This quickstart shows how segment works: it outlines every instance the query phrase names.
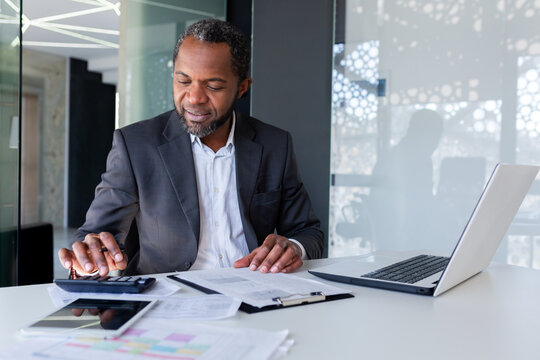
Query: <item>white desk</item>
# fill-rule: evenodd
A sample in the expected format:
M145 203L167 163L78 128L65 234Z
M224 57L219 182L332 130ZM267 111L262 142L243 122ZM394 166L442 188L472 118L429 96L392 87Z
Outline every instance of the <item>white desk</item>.
M288 328L295 343L288 354L287 359L426 359L436 353L438 359L540 359L540 349L538 342L540 331L540 272L508 265L491 265L487 270L437 298L332 283L353 290L355 298L341 300L255 314L238 313L234 318L211 322L216 325L274 330ZM49 284L19 287L0 288L0 349L19 340L17 329L54 309L46 289ZM309 260L297 275L313 278L305 270L340 260L338 259ZM189 296L201 293L184 285L182 289L176 296Z

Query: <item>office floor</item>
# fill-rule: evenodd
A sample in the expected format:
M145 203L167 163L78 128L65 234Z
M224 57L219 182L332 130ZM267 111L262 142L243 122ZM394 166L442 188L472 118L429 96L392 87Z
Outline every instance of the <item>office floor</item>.
M54 228L53 253L54 278L67 278L67 271L60 263L58 256L58 252L60 248L66 247L70 246L71 242L71 238L73 234L76 229L72 228Z

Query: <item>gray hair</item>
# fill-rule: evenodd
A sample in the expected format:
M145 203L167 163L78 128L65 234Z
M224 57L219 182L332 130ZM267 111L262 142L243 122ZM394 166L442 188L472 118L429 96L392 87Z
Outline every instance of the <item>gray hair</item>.
M248 75L250 63L250 44L247 38L241 31L231 24L227 22L215 19L205 19L197 22L186 28L179 38L176 44L173 55L173 63L176 59L180 48L183 42L188 36L192 36L199 40L215 43L225 42L229 47L232 59L232 70L238 77L240 81L244 80Z

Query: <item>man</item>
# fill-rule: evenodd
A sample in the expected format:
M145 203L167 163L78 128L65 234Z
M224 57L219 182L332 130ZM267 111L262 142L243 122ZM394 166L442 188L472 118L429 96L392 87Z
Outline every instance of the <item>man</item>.
M173 93L175 110L115 131L112 148L108 156L107 167L88 211L85 224L76 232L72 249L60 249L59 256L62 264L83 274L97 270L102 277L112 270L125 270L125 274L145 274L231 266L246 267L263 272L291 272L302 266L302 259L321 257L324 242L319 222L313 214L309 198L298 175L290 134L286 132L233 111L234 102L246 93L252 81L248 76L250 57L249 42L240 32L229 24L218 20L202 20L188 27L180 37L174 51L174 78ZM135 220L138 236L126 235ZM126 248L122 253L118 242Z
M406 134L400 141L385 154L379 158L373 170L373 176L377 184L371 191L369 201L375 236L375 244L378 250L405 250L409 248L433 248L433 241L439 237L435 224L437 208L433 191L433 166L432 155L437 148L443 132L443 120L437 112L427 109L421 109L412 114Z

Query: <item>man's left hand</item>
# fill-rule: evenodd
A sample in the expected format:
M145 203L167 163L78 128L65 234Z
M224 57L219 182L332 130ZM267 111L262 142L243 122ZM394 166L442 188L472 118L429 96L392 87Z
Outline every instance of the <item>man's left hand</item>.
M301 257L303 252L298 245L285 237L275 234L269 234L266 238L262 245L254 250L246 256L238 260L234 264L234 268L248 267L252 270L259 268L260 272L265 273L269 272L276 273L280 272L287 273L297 270L303 263Z

